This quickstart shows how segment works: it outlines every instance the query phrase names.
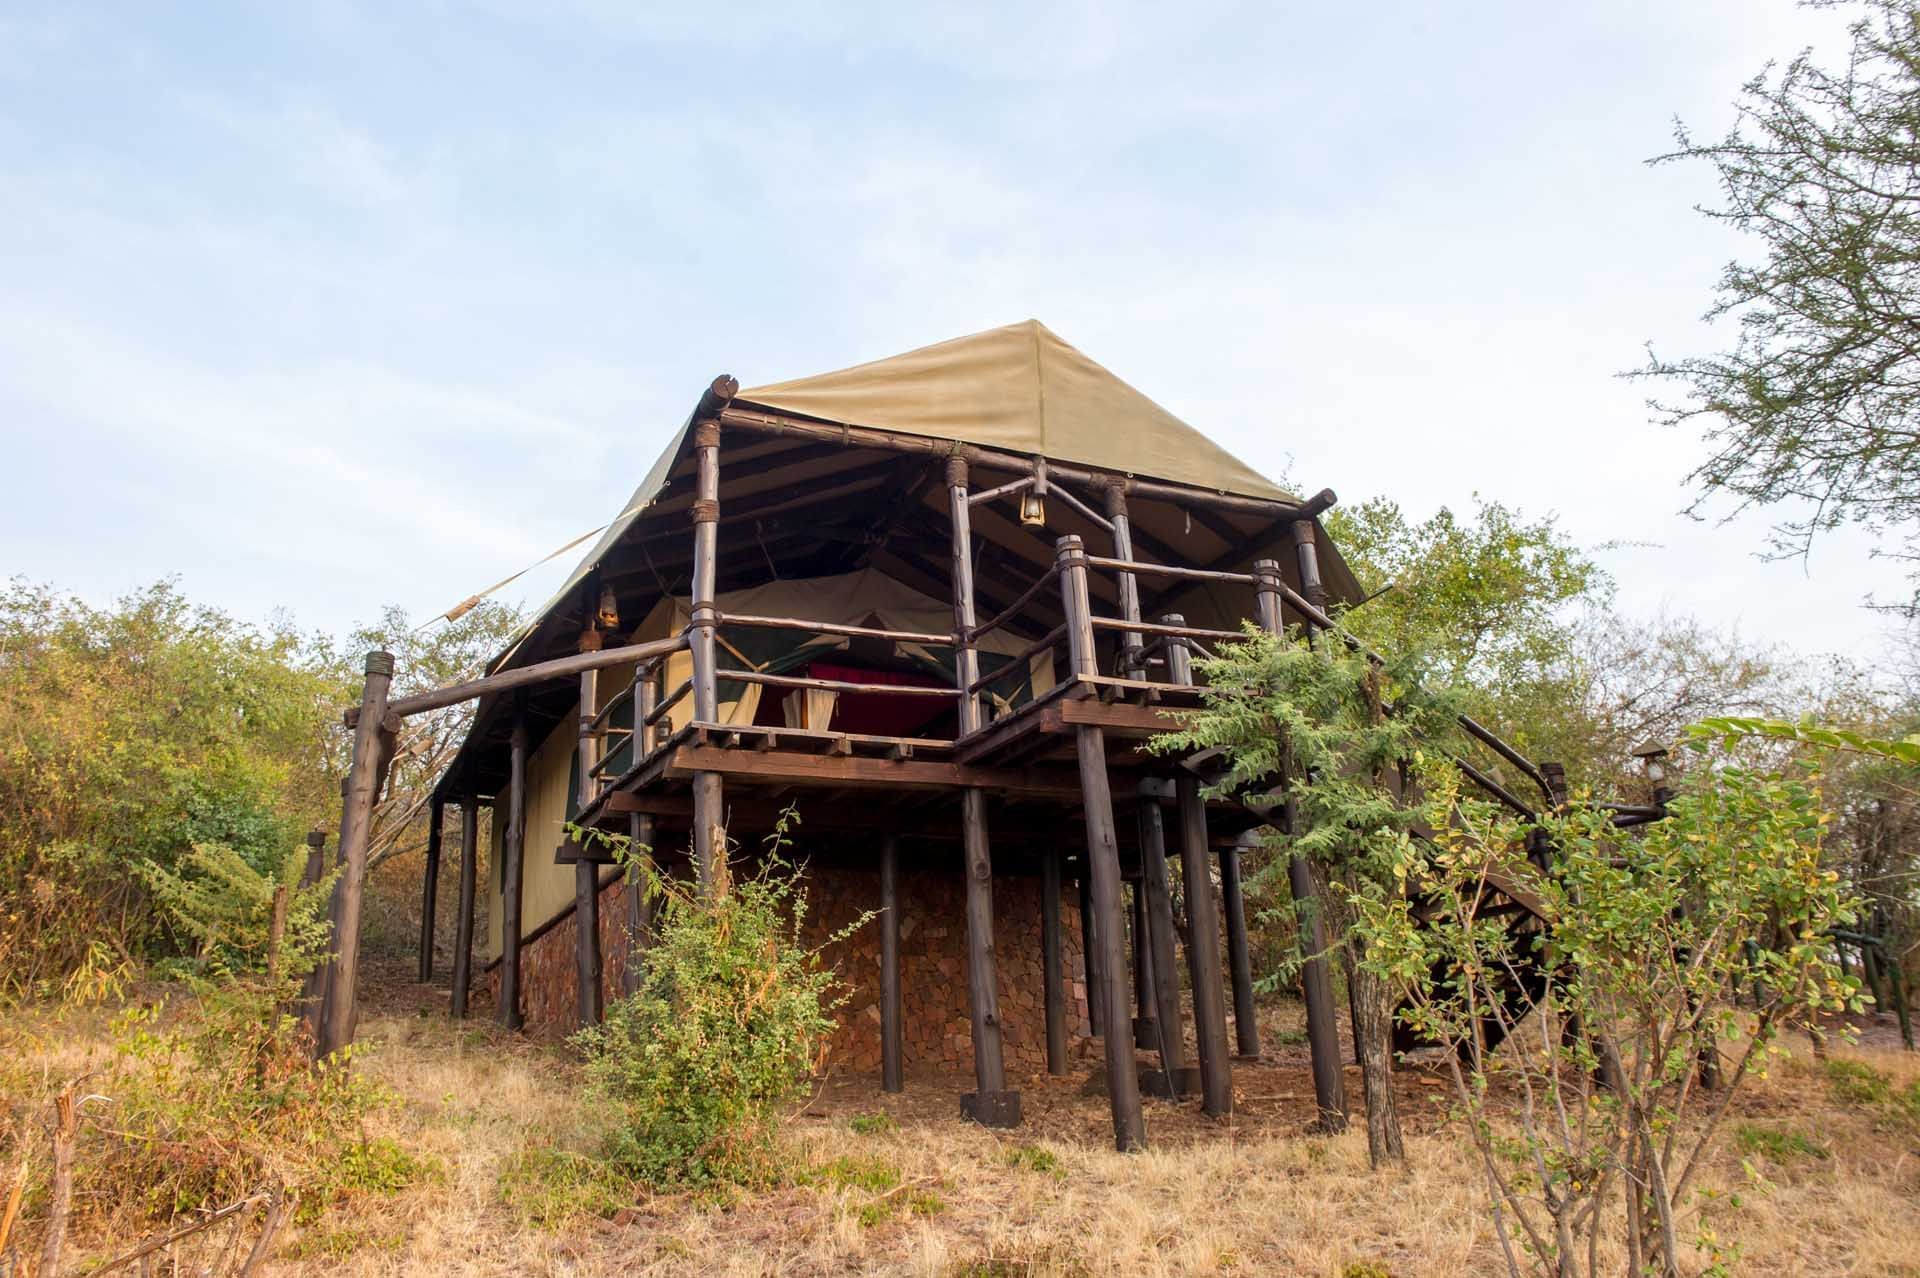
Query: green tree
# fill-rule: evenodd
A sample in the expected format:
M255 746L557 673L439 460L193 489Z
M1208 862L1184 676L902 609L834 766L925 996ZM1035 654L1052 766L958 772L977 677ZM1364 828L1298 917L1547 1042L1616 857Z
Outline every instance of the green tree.
M1222 645L1217 657L1197 663L1205 685L1203 708L1182 730L1155 738L1154 748L1172 753L1222 748L1231 768L1211 793L1256 796L1292 807L1293 835L1268 830L1264 837L1275 855L1256 864L1252 880L1259 894L1280 897L1288 857L1302 855L1335 890L1321 896L1333 904L1332 921L1351 996L1354 1036L1363 1071L1370 1157L1376 1166L1405 1157L1392 1084L1391 1020L1396 994L1365 961L1366 940L1353 926L1352 901L1399 894L1398 849L1423 815L1407 798L1405 770L1422 749L1453 739L1463 698L1458 692L1435 692L1442 684L1416 649L1375 662L1344 629L1307 637L1297 630L1283 637L1254 632L1244 643Z
M1690 478L1699 489L1695 511L1725 496L1740 508L1779 508L1770 549L1780 555L1805 554L1817 536L1850 521L1896 538L1883 553L1910 561L1920 556L1920 213L1920 9L1910 0L1867 0L1843 67L1828 70L1805 51L1780 70L1770 66L1742 87L1735 124L1717 141L1700 140L1683 124L1676 127L1676 149L1653 162L1704 161L1718 176L1722 200L1701 212L1752 239L1758 254L1724 267L1707 319L1732 321L1735 335L1727 350L1673 360L1651 355L1642 374L1677 384L1681 397L1651 404L1665 422L1699 426L1712 450ZM1920 606L1919 592L1898 606L1910 613Z
M1762 1066L1781 1028L1859 1005L1856 984L1835 966L1829 932L1853 923L1857 903L1824 859L1829 824L1814 776L1768 771L1702 755L1679 784L1667 819L1627 835L1596 807L1582 805L1544 820L1550 856L1529 857L1526 832L1510 815L1467 796L1443 767L1427 769L1427 839L1405 837L1383 847L1405 892L1354 895L1368 964L1405 996L1408 1026L1446 1049L1456 1092L1481 1162L1507 1267L1512 1274L1593 1275L1625 1262L1626 1273L1678 1274L1687 1244L1718 1274L1733 1257L1697 1219L1691 1189L1738 1085ZM1735 992L1749 994L1756 1006L1749 1016L1734 1011ZM1716 1084L1708 1087L1702 1059L1715 1061Z
M171 583L159 583L103 609L16 579L0 595L0 845L0 995L51 994L77 976L88 981L173 949L181 939L167 915L155 909L141 864L174 870L195 846L220 844L256 872L272 872L305 831L338 803L328 722L337 712L338 683L307 656L298 637L284 629L262 631L186 601Z

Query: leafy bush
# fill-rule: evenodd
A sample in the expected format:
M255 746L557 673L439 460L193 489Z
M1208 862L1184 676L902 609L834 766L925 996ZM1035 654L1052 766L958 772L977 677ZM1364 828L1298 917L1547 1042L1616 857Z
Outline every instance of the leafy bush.
M171 950L170 918L155 907L138 867L146 861L173 871L194 846L219 844L257 871L269 871L305 830L338 804L329 751L341 690L337 677L307 655L299 638L287 631L261 632L187 602L165 582L101 610L17 580L0 592L0 810L10 815L0 826L0 997L54 995L82 968L95 978Z
M774 1119L780 1106L802 1089L834 1026L831 1012L844 1002L846 990L799 939L805 907L795 873L771 852L756 876L715 890L710 901L649 872L645 888L659 899L656 940L647 953L641 988L609 1007L603 1024L583 1030L573 1040L587 1052L586 1074L591 1097L615 1117L605 1153L615 1165L652 1184L755 1183L773 1178ZM866 921L864 917L832 939L839 940Z

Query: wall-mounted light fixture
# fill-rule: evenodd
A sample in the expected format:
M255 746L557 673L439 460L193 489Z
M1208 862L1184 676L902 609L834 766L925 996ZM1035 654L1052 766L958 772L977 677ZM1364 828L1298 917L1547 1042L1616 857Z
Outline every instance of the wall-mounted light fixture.
M1664 743L1649 740L1634 748L1631 753L1642 765L1647 779L1652 787L1654 805L1665 806L1672 796L1671 789L1665 785L1667 777L1666 761L1670 755L1670 750Z

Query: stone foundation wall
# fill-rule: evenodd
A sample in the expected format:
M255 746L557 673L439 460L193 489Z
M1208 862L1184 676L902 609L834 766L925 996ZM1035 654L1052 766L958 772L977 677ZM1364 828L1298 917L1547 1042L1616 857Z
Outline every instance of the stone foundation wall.
M973 1062L965 949L964 883L957 867L936 872L903 868L898 875L904 1063L908 1070L971 1070ZM1045 1067L1045 1030L1042 980L1040 879L1030 877L999 880L994 885L994 930L1004 1051L1010 1073L1039 1071ZM876 916L846 939L826 946L822 958L851 989L829 1048L829 1063L861 1073L880 1070L879 922ZM570 915L522 950L522 1006L529 1032L557 1037L576 1029L575 922ZM814 946L879 905L879 878L876 870L810 869L806 874L808 909L801 935ZM1087 1036L1087 1003L1077 893L1068 883L1061 902L1069 1038ZM617 998L627 957L627 885L617 882L602 889L599 906L605 999ZM485 976L497 1000L500 972L496 964Z

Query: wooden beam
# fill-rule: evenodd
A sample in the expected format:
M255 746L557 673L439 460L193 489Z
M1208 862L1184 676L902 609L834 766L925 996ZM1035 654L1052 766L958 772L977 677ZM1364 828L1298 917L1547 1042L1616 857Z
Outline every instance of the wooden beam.
M1075 791L1064 770L984 767L916 758L901 760L860 756L805 755L782 751L757 752L687 744L672 748L665 761L664 775L685 778L699 771L750 778L780 778L831 783L855 788L946 789L971 786L994 791L1070 799Z
M1187 954L1201 1078L1203 1112L1212 1117L1225 1117L1232 1109L1231 1073L1226 1038L1220 959L1220 932L1212 885L1206 810L1195 775L1182 769L1176 776L1175 786L1180 822L1182 867L1187 921ZM1191 683L1190 655L1183 647L1168 649L1168 677L1179 683Z
M666 655L683 646L682 638L674 637L586 653L578 653L493 674L482 678L385 702L384 713L403 717L423 713L485 696L574 677L585 671ZM349 728L356 727L363 708L354 706L343 712L342 719Z

